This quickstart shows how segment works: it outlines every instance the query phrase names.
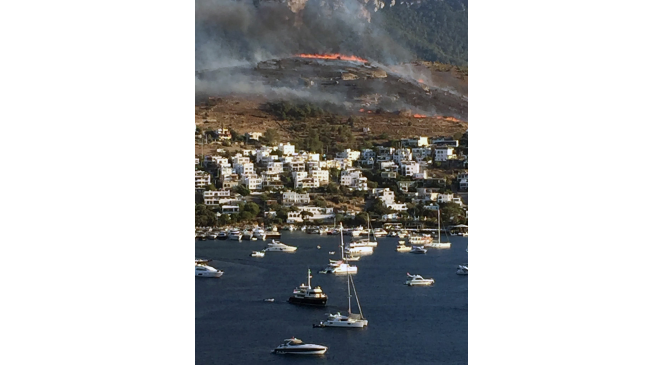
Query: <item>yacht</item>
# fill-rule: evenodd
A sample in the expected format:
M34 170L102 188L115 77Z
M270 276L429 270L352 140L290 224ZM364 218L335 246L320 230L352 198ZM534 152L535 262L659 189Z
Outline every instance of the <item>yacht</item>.
M273 240L272 239L272 243L268 243L268 247L264 249L265 252L269 251L288 252L293 252L297 250L297 247L291 246L289 246L279 241Z
M421 246L412 246L411 250L409 251L410 253L421 254L426 254L427 250L425 249Z
M459 275L468 275L468 264L462 264L464 265L459 265L456 272Z
M318 286L312 289L310 281L312 277L309 269L308 274L307 285L302 284L297 288L293 291L293 295L289 299L288 301L293 304L316 306L325 306L327 302L327 295L323 293L322 289Z
M264 251L252 251L251 256L252 257L264 257L265 255Z
M359 261L361 257L359 256L349 256L351 257L346 257L346 261L351 262L355 261Z
M216 238L218 240L224 240L228 239L228 235L226 231L220 231Z
M327 319L317 324L314 324L314 327L332 327L355 328L365 328L368 324L368 320L363 315L355 286L351 275L347 274L348 300L348 315L346 316L340 313L332 314L328 314ZM355 297L359 313L352 313L351 305L352 301L351 286Z
M293 225L289 225L288 228L288 230L292 232L295 228Z
M246 240L251 240L251 239L253 235L253 230L251 229L245 229L242 233L242 238Z
M284 342L276 348L273 352L277 354L309 355L322 355L329 349L325 346L314 344L304 344L300 339L294 338L284 340Z
M238 230L234 229L230 231L228 235L228 239L231 240L241 241L242 239L242 232L241 232Z
M206 234L205 238L208 240L215 240L217 236L217 234L213 232L210 232Z
M213 267L203 263L196 262L195 267L195 276L198 277L213 277L218 278L222 276L223 274L223 270L219 270L214 268Z
M446 238L446 242L441 242L441 238L440 217L440 210L438 210L438 229L437 242L430 242L425 244L425 247L436 248L451 248L451 241L450 243L449 238L447 235L447 231L445 231Z
M386 237L388 233L384 229L380 228L372 230L372 234L375 236L373 237Z
M408 272L407 275L409 278L405 283L406 285L413 286L419 286L430 285L434 283L434 279L424 279L422 276L418 275L410 275Z
M396 251L401 252L407 252L411 250L411 247L407 246L402 242L404 241L400 241L396 248Z
M255 228L252 233L252 238L256 238L257 240L261 240L265 241L266 237L266 231L259 227L257 228Z
M409 237L409 243L412 245L424 245L433 242L433 238L429 235L413 235Z

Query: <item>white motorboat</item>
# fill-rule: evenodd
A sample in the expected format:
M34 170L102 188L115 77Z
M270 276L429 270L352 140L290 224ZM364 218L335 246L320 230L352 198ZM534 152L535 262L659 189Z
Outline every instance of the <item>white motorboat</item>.
M403 243L400 243L404 241L399 241L401 242L397 245L396 250L398 252L407 252L411 250L411 247L407 246Z
M238 230L234 229L235 230L231 230L228 234L228 240L232 240L241 241L242 239L242 232Z
M442 242L441 243L441 238L440 217L440 210L437 211L438 215L438 233L437 240L436 242L432 242L425 244L425 247L434 248L451 248L451 241L450 243L449 238L447 235L447 231L445 231L446 239L446 241Z
M223 270L219 270L214 268L213 267L206 264L196 262L195 267L195 276L198 277L211 277L218 278L222 276L223 274Z
M354 254L369 254L373 253L373 247L369 246L360 246L356 247L350 247L345 249L345 253L353 255Z
M369 239L361 239L349 243L349 247L353 248L356 247L376 247L377 245L377 241L372 241Z
M456 274L461 275L468 275L468 264L462 264L464 265L459 265L457 269Z
M359 256L349 256L351 257L346 257L346 261L350 262L359 261L361 257Z
M409 251L410 253L421 254L426 254L427 250L425 249L421 246L412 246L411 250Z
M408 238L411 245L424 245L433 242L433 238L429 235L413 235Z
M265 255L266 254L262 251L252 251L251 256L252 257L264 257Z
M375 237L385 237L389 234L384 229L380 228L376 229L374 229L372 233L374 236Z
M216 238L218 240L224 240L228 239L228 235L227 232L223 231L220 231Z
M314 327L331 327L354 328L365 328L368 324L368 320L363 315L355 286L351 275L347 273L348 301L348 315L346 316L340 313L332 314L328 314L327 319L317 324L314 324ZM351 308L352 300L351 287L359 310L359 314L352 313L352 306Z
M251 239L253 235L253 230L251 229L245 229L242 234L242 238L246 240L251 240Z
M266 237L266 231L259 227L257 228L255 228L252 233L252 239L255 238L258 240L262 240L265 241Z
M292 232L295 228L293 225L289 225L288 228L288 230Z
M408 272L407 275L409 278L405 283L405 285L414 286L423 286L430 285L434 283L434 279L424 279L422 276L418 275L410 275Z
M294 338L284 340L284 342L276 348L273 352L277 354L307 355L322 355L329 349L325 346L314 344L304 344L300 339Z
M272 241L272 242L267 244L269 246L262 251L268 252L266 251L287 252L293 252L297 250L297 247L291 246L289 246L279 241L273 240Z

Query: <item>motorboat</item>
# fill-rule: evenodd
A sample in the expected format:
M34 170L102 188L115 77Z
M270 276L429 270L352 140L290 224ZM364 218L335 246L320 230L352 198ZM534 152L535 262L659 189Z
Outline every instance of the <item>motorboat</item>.
M397 235L398 238L405 238L409 236L410 235L408 231L404 230L402 230L398 232Z
M427 250L424 247L420 246L412 246L411 250L409 251L410 253L421 254L426 254Z
M306 355L321 355L325 353L329 349L325 346L314 344L304 344L300 339L294 338L287 339L272 352L279 354Z
M348 315L343 315L340 313L332 314L328 314L327 319L316 324L314 324L314 327L319 327L323 328L328 327L356 328L363 328L368 326L368 320L364 318L357 293L352 276L347 273L348 303ZM356 301L359 313L352 313L352 295L353 293Z
M406 244L400 243L404 241L399 241L401 242L397 245L396 250L398 252L407 252L411 250L411 247L404 245Z
M424 245L433 242L433 238L429 235L413 235L408 238L411 245Z
M288 228L288 230L292 232L295 228L293 225L289 225Z
M434 248L444 248L446 249L451 248L451 241L450 243L449 238L447 235L447 231L445 231L446 240L445 241L441 241L441 232L440 221L441 223L440 214L440 210L437 211L438 215L437 217L438 219L438 231L437 238L436 242L430 242L425 244L425 247Z
M346 261L352 262L356 261L359 261L361 257L362 256L349 256L351 257L346 257Z
M405 283L405 285L414 286L423 286L430 285L434 283L434 279L425 279L420 275L410 275L408 272L407 275L409 278Z
M330 255L334 255L335 253L335 251L329 251L328 254Z
M359 246L357 247L350 247L345 249L345 253L348 254L369 254L373 253L373 247L369 246Z
M267 252L267 251L288 252L293 252L297 250L297 247L291 246L289 246L279 241L273 240L271 241L273 242L268 243L268 247L263 250L263 251Z
M209 240L215 240L217 236L217 234L213 232L208 232L210 233L206 234L205 238Z
M223 231L220 231L216 238L218 240L224 240L228 239L228 235L227 232Z
M388 234L386 230L382 229L383 228L373 229L372 233L374 237L386 237Z
M265 252L263 251L252 251L251 256L252 257L263 257L265 256Z
M262 240L273 239L280 239L281 237L281 232L272 230L269 230L265 232L265 239Z
M349 247L353 248L354 247L376 247L377 245L377 241L372 241L369 239L361 239L349 243Z
M211 277L218 278L222 276L223 274L223 270L219 270L213 267L203 263L196 262L195 267L195 276L198 277Z
M249 229L245 229L242 234L242 238L245 240L251 240L251 239L253 235L253 230Z
M293 291L293 295L288 299L289 303L301 305L320 306L325 306L328 300L327 295L323 293L322 289L318 286L314 288L311 287L311 272L312 271L308 270L308 275L307 284L302 284Z
M254 237L255 238L258 240L262 240L265 241L266 237L266 231L261 228L255 228L252 233L252 241Z
M242 232L239 231L239 230L233 229L235 230L231 230L228 235L228 239L231 240L241 241L242 239Z
M262 301L266 302L274 302L275 299L273 298L267 298Z
M456 274L461 275L468 275L468 264L462 264L464 265L459 265L457 269Z

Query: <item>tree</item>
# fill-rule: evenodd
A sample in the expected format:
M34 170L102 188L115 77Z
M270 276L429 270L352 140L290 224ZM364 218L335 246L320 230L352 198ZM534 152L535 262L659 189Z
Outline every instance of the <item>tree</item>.
M314 214L308 211L304 211L304 210L299 213L304 221L308 220L308 217L313 217L314 215Z
M216 213L203 204L198 204L195 208L195 222L196 226L217 226L217 218Z
M235 187L235 191L243 196L246 196L250 194L252 192L244 185L240 184Z
M207 185L206 189L210 191L215 191L217 190L215 186L212 184L208 184L210 185Z
M256 216L257 216L260 211L260 208L256 203L252 202L248 202L244 207L243 211L245 212L249 212L252 216L252 218Z
M279 142L279 137L278 133L275 129L271 128L268 128L265 132L263 136L263 141L268 145L273 145Z

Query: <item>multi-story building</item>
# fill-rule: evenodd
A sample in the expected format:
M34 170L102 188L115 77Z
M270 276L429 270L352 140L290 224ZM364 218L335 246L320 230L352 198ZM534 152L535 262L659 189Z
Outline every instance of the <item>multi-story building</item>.
M310 200L309 193L306 193L300 194L292 191L282 192L282 204L286 205L299 204L309 204Z
M418 148L413 148L412 151L412 156L414 160L419 161L425 160L431 157L431 149L427 147L422 147Z
M236 154L232 159L233 166L241 164L250 163L251 161L249 157L244 156L240 154Z
M200 189L204 188L211 184L211 179L210 174L204 171L196 171L195 174L195 188Z
M412 152L407 148L402 148L396 150L393 155L392 158L395 163L400 164L402 160L403 161L408 161L412 160Z
M412 176L415 174L420 173L420 164L416 162L412 161L402 161L401 164L401 171L402 175L407 176Z
M424 136L420 136L418 137L403 139L401 139L401 141L402 145L407 146L417 146L415 147L428 146L429 144L428 137Z
M353 169L351 170L342 170L340 178L340 185L349 187L352 190L358 190L367 191L367 178L363 176L362 172L358 170Z
M434 151L434 160L439 162L446 161L451 158L454 158L454 148L452 147L437 147Z
M317 220L332 220L335 216L333 208L324 208L308 206L304 206L302 207L297 207L298 211L292 212L288 212L287 223L300 223L304 221L302 216L302 212L305 211L314 215L306 218L310 221Z
M254 164L249 162L249 163L234 164L235 172L236 173L240 175L246 175L253 174L254 172Z
M293 171L292 174L292 179L294 186L294 187L298 187L299 183L299 181L308 177L308 173L305 171Z
M221 200L229 199L231 195L231 194L230 190L221 190L217 191L205 191L203 195L204 199L204 204L207 205L219 205Z
M262 189L262 187L263 179L260 177L254 174L247 174L242 176L242 184L246 186L249 190L258 190Z
M295 185L297 188L310 189L321 187L320 186L318 179L314 178L306 178L298 180L297 185Z
M291 143L285 143L287 144L280 143L278 147L278 148L282 153L285 156L290 156L294 154L295 152L295 146L290 144Z
M309 171L309 177L313 178L318 180L320 186L324 186L329 184L329 170L326 170L314 169Z
M266 173L269 174L279 174L283 173L283 163L279 162L269 162L267 165L266 169Z
M336 154L337 159L338 158L345 159L350 159L348 160L354 161L358 160L360 156L360 151L356 151L349 149L347 149L343 151Z

